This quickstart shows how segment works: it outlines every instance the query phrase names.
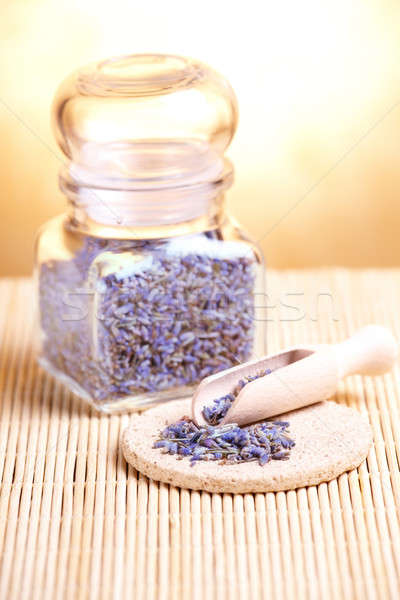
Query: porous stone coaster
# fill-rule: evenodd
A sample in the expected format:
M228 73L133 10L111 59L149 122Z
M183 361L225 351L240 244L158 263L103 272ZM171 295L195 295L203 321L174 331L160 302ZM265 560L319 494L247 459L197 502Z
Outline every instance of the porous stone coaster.
M142 414L133 416L130 426L123 433L122 446L125 459L139 471L150 478L181 487L212 492L243 493L287 490L328 481L359 465L366 457L372 441L372 434L367 418L350 408L332 401L326 401L287 413L278 418L290 421L290 437L295 440L296 445L291 451L290 458L285 461L271 461L262 467L255 461L238 464L222 464L218 461L198 461L192 467L188 458L177 459L177 455L162 454L161 450L152 447L164 427L191 413L190 399L172 402L149 410Z

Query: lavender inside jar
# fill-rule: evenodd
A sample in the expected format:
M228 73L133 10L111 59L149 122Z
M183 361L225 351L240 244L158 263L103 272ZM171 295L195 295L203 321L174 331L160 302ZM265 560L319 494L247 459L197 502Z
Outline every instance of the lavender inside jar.
M41 363L50 371L64 380L79 394L107 411L124 402L137 405L184 396L204 377L249 359L255 353L255 289L260 266L248 242L220 240L220 232L212 231L165 240L129 241L100 239L84 236L79 248L69 260L49 260L42 263L39 272L39 293L42 339Z

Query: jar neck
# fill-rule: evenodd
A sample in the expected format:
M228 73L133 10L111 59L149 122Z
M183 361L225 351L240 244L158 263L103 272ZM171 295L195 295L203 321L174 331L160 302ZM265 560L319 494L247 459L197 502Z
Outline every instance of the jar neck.
M69 171L65 170L60 173L60 188L67 196L70 208L68 217L67 226L93 236L123 239L145 239L171 236L209 229L219 226L224 219L225 191L231 185L233 178L233 169L227 160L223 171L216 179L187 185L156 187L144 186L140 188L100 187L82 183L71 176Z
M109 239L132 240L143 240L169 238L182 235L188 235L216 229L224 225L228 219L227 215L223 209L224 201L223 197L220 197L220 210L212 214L204 215L198 218L178 223L168 225L139 227L127 227L119 226L115 227L102 225L92 220L85 214L77 214L76 210L72 207L68 213L65 223L65 227L69 230L93 237Z
M88 211L70 197L66 223L67 229L95 237L114 239L158 239L191 234L214 229L224 224L226 220L225 205L225 194L221 193L208 201L204 214L184 220L179 219L175 222L147 225L127 225L123 223L109 224L100 223L92 217Z

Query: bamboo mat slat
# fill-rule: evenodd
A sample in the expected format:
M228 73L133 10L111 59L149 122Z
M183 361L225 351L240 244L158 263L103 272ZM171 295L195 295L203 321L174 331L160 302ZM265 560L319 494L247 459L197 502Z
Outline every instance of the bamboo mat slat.
M363 465L331 482L287 492L239 495L192 492L148 480L126 464L119 448L119 437L129 422L130 416L101 416L90 409L36 366L32 287L29 279L4 279L0 281L0 599L15 600L133 599L138 600L214 600L310 600L383 600L400 598L400 363L383 378L352 377L342 384L335 399L369 416L375 443ZM329 270L268 272L268 351L298 343L339 341L364 324L374 322L389 326L400 340L400 270L374 270L357 271Z

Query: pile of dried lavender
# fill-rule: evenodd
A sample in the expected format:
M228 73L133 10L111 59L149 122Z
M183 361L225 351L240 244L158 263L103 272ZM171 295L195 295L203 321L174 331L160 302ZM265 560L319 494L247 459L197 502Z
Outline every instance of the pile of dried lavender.
M202 412L204 418L209 425L218 425L226 415L232 403L245 385L263 376L270 374L272 370L267 368L266 370L257 374L247 376L242 379L240 379L232 393L230 393L222 397L215 399L210 406L205 406Z
M226 395L213 401L212 405L203 409L203 415L209 426L199 427L187 417L174 424L168 426L162 431L160 437L154 444L154 448L161 448L163 453L177 454L179 458L190 457L192 467L199 460L219 460L230 463L236 463L256 461L262 466L271 460L284 460L289 458L290 450L296 443L288 436L289 423L285 421L266 421L242 428L235 424L218 425L227 413L232 402L243 388L248 383L271 373L270 368L257 374L248 376L239 380L232 393Z
M213 426L199 427L187 417L176 423L168 426L161 432L160 437L154 444L154 448L160 448L163 453L176 454L178 458L189 457L192 467L198 460L213 461L218 460L232 464L253 461L257 461L262 466L271 460L284 460L289 458L290 450L296 443L288 436L288 422L280 421L267 421L242 428L235 424L228 424L220 426Z

